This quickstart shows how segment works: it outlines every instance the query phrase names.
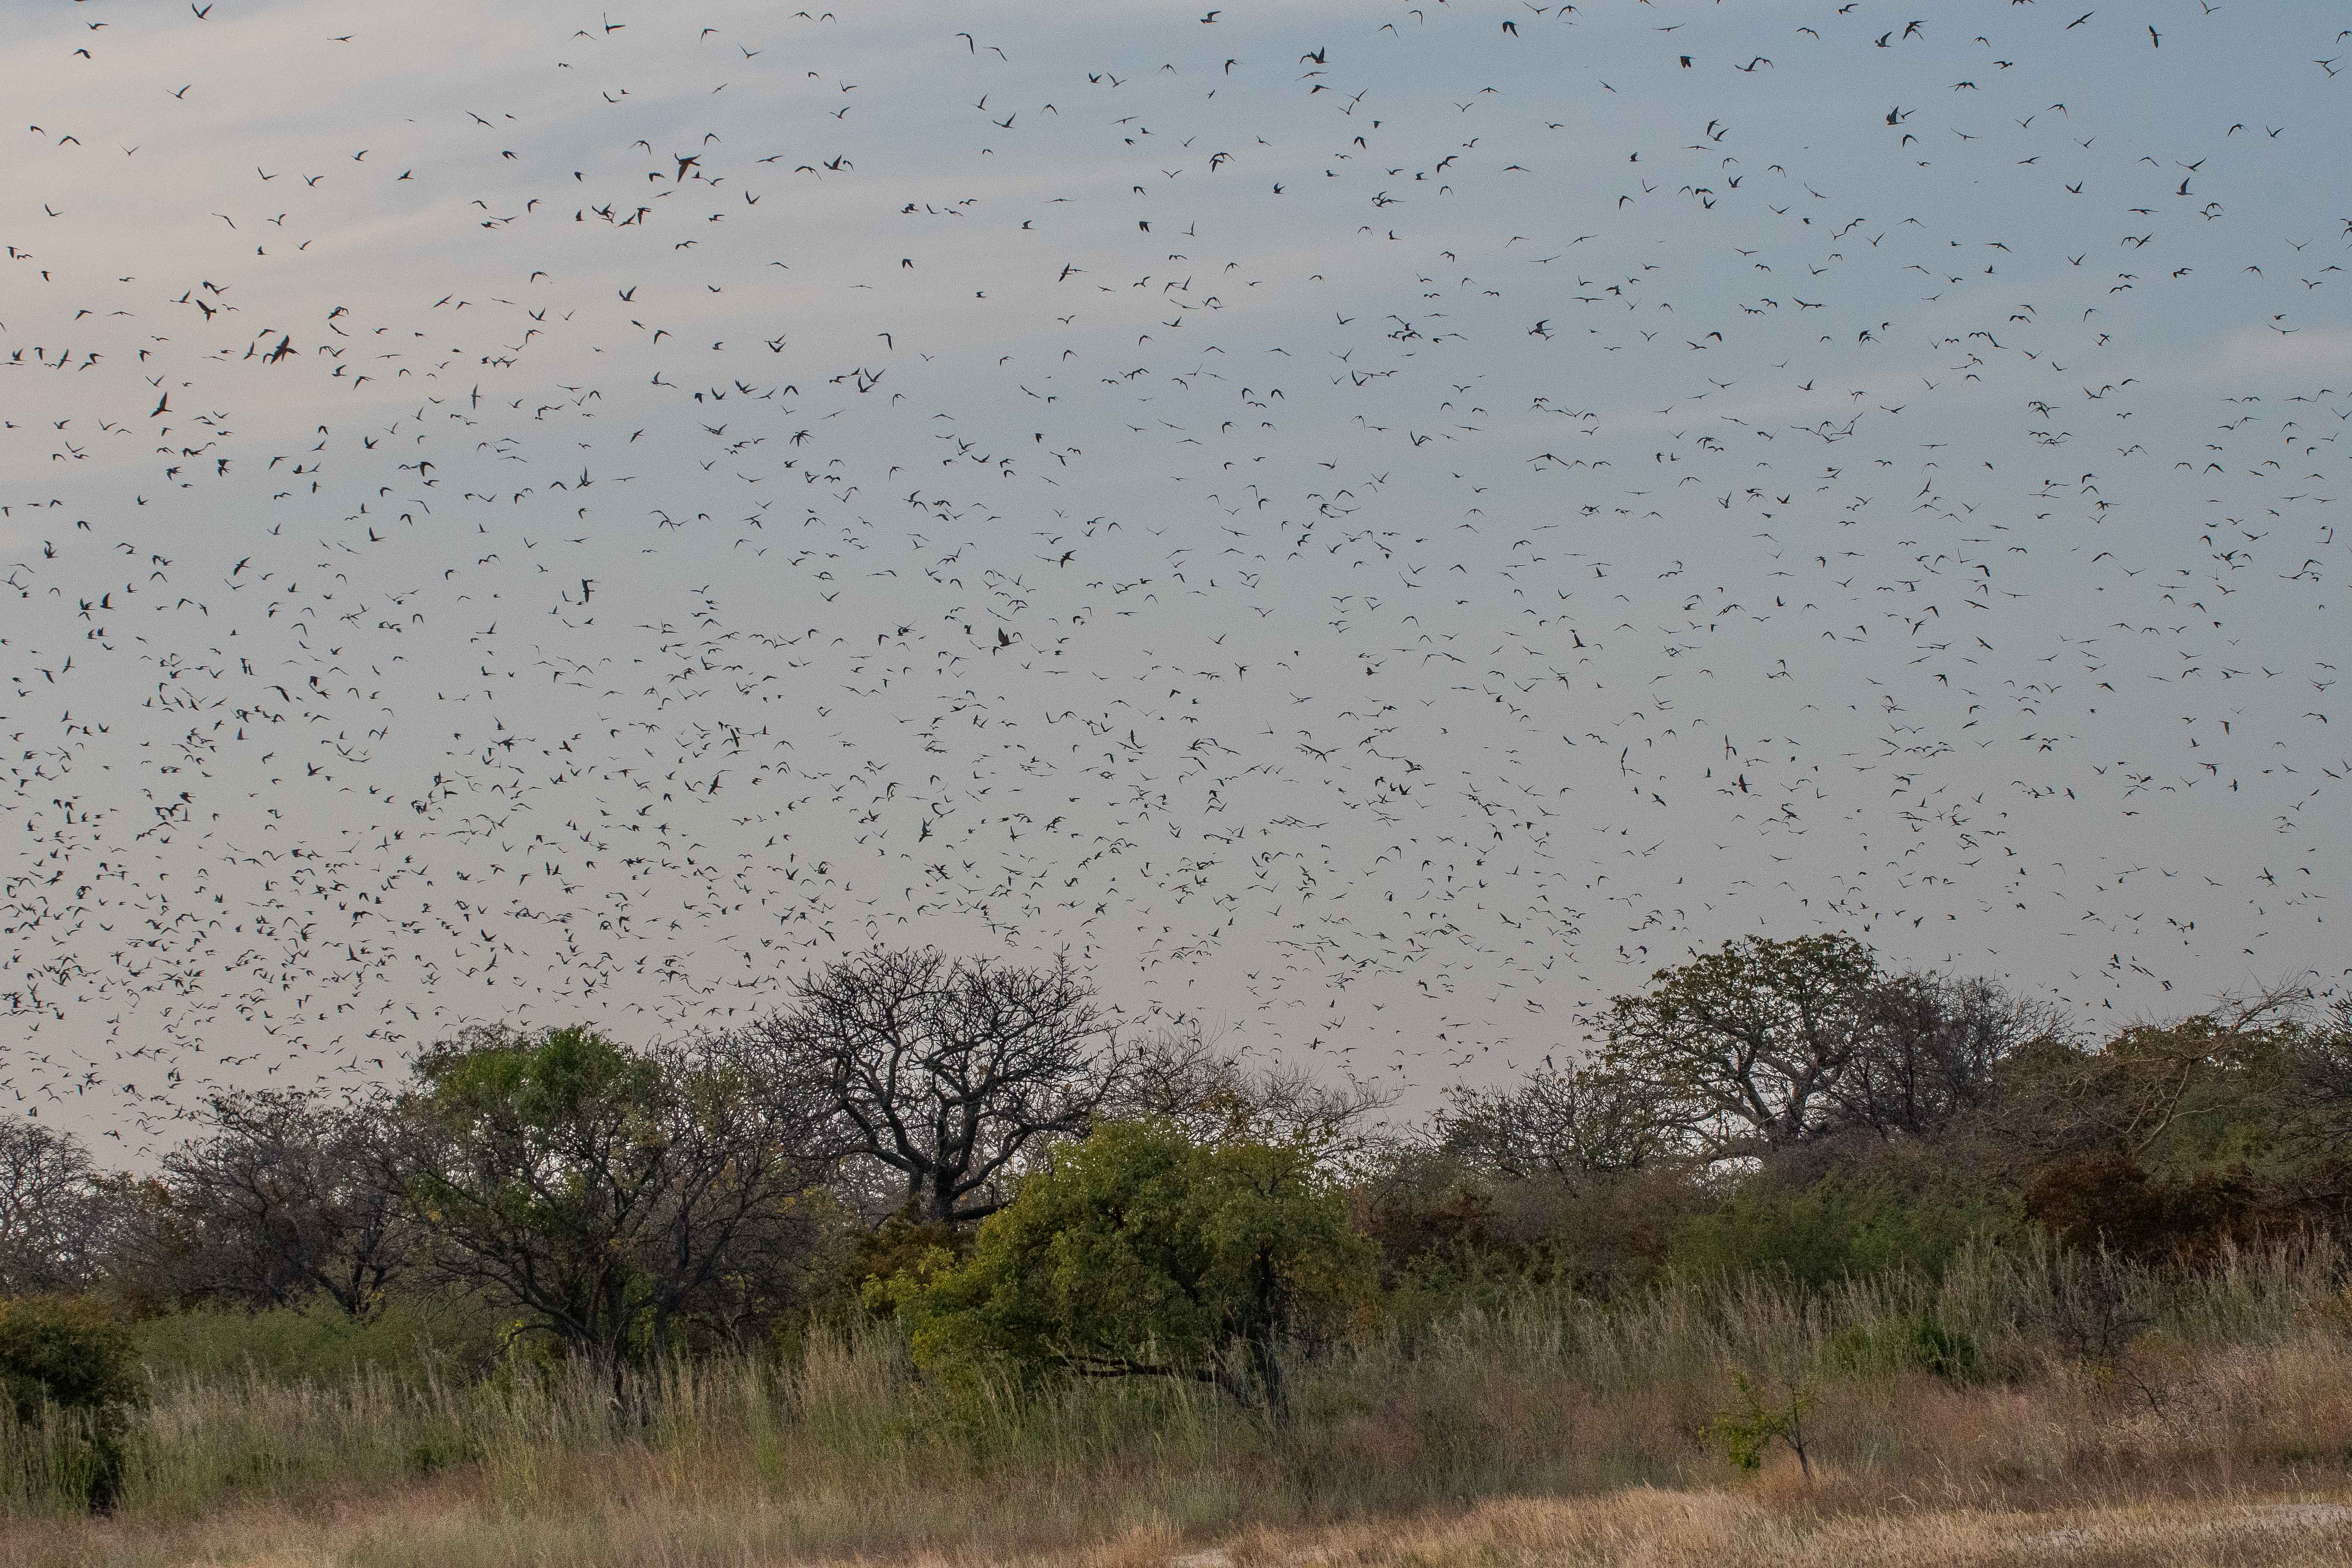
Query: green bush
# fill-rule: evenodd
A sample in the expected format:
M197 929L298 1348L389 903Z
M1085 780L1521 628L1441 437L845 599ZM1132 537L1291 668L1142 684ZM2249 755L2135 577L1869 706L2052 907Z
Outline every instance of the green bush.
M131 1337L122 1323L104 1306L86 1298L27 1297L0 1302L0 1383L19 1423L37 1422L45 1405L73 1411L97 1411L131 1398L135 1388Z
M0 1301L0 1387L4 1387L7 1436L7 1491L15 1492L37 1479L42 1490L95 1510L109 1508L121 1488L124 1458L121 1413L136 1391L131 1338L121 1321L102 1304L86 1298L27 1297Z
M306 1305L254 1311L204 1307L152 1319L135 1329L137 1358L150 1375L168 1384L190 1378L255 1376L272 1383L338 1383L373 1372L409 1376L435 1364L471 1376L495 1363L507 1324L485 1305L457 1296L400 1296L367 1320L354 1320L323 1299Z
M843 1281L848 1298L860 1303L867 1316L888 1317L897 1305L896 1281L910 1279L937 1269L940 1259L961 1261L971 1251L971 1232L946 1223L920 1221L903 1213L888 1216L879 1226L859 1237L845 1256Z
M894 1288L908 1319L919 1364L954 1370L995 1362L1030 1374L1056 1367L1096 1377L1164 1376L1199 1379L1281 1403L1279 1344L1328 1339L1372 1298L1377 1272L1371 1247L1349 1226L1343 1195L1304 1148L1235 1142L1203 1148L1171 1122L1110 1122L1025 1182L1015 1202L982 1224L971 1258L960 1264L938 1250Z
M1844 1279L1907 1271L1933 1277L1969 1242L2008 1235L2011 1223L2005 1209L1990 1195L1913 1197L1889 1186L1833 1177L1801 1188L1750 1183L1709 1212L1682 1220L1668 1233L1668 1268L1685 1276L1762 1275L1816 1289Z
M1981 1378L1984 1360L1973 1336L1949 1329L1933 1316L1922 1314L1849 1326L1831 1337L1825 1348L1825 1360L1837 1372L1867 1376L1906 1370L1923 1371L1952 1384L1969 1384Z

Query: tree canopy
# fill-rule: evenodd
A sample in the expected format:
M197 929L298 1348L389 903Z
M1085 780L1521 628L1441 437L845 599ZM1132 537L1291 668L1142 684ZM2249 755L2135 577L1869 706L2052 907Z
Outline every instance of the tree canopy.
M821 1110L764 1078L717 1041L635 1051L576 1026L530 1036L485 1031L423 1055L402 1108L420 1131L410 1186L435 1237L435 1261L445 1275L504 1299L567 1346L620 1361L665 1349L689 1325L723 1334L791 1303L813 1246L812 1207L824 1169L810 1149Z
M764 1053L778 1076L815 1085L827 1102L834 1148L895 1173L914 1218L950 1225L982 1218L1001 1207L1022 1161L1045 1139L1081 1133L1117 1079L1112 1021L1064 959L1044 968L1024 968L983 958L956 959L928 949L875 951L829 965L795 983L791 1004L747 1031L743 1038Z
M1171 1376L1200 1379L1280 1402L1278 1343L1331 1336L1370 1296L1374 1278L1370 1248L1350 1226L1342 1192L1302 1147L1241 1142L1204 1147L1168 1121L1108 1122L1028 1178L1015 1201L981 1226L971 1257L958 1266L935 1257L929 1277L905 1298L918 1361L936 1368L993 1359L1026 1369L1059 1367L1087 1376Z

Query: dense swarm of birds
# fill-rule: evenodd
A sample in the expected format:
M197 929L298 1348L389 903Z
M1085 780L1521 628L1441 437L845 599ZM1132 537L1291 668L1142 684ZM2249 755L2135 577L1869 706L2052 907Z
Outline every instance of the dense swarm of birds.
M1054 20L1018 7L254 6L47 0L12 28L0 261L0 1005L15 1106L146 1138L215 1085L377 1078L465 1021L604 1018L644 1037L756 1014L783 977L872 942L1069 954L1130 1005L1210 1018L1273 1050L1431 1082L1572 1044L1580 1005L1725 935L1838 928L1916 963L1995 967L2083 1008L2160 1009L2166 992L2299 970L2340 978L2352 739L2337 698L2352 384L2344 17L2317 3L1725 6L1684 0L1206 10L1137 5Z

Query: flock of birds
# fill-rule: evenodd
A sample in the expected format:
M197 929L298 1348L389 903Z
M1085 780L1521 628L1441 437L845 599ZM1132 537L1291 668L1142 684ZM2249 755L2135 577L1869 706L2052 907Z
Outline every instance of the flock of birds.
M2251 975L2343 976L2352 734L2337 699L2352 365L2342 163L2352 37L2326 5L1835 3L1735 7L1683 0L1031 13L889 9L259 6L50 0L0 51L20 88L0 179L0 1005L13 1104L145 1142L218 1086L379 1079L465 1019L603 1020L635 1037L743 1017L808 966L877 942L1079 958L1113 1000L1425 1087L1574 1044L1583 1007L1727 935L1845 929L1906 963L1999 973L2085 1009L2175 1009Z

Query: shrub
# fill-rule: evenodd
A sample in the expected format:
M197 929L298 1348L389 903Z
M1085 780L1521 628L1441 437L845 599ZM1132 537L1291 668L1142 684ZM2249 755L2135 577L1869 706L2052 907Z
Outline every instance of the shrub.
M1328 1340L1371 1297L1375 1272L1371 1247L1349 1226L1343 1195L1301 1147L1238 1142L1202 1147L1166 1121L1110 1122L1026 1181L1013 1203L982 1225L971 1258L958 1266L938 1251L902 1291L918 1363L942 1369L995 1361L1029 1373L1057 1367L1097 1377L1167 1376L1200 1379L1281 1404L1280 1343Z
M1737 1368L1732 1373L1738 1397L1733 1406L1713 1417L1707 1431L1728 1461L1740 1470L1756 1471L1774 1441L1785 1444L1799 1460L1801 1472L1809 1481L1811 1474L1805 1419L1818 1401L1818 1387L1811 1380L1768 1383Z
M2296 1202L2297 1194L2265 1192L2243 1165L2172 1176L2151 1173L2124 1153L2108 1152L2056 1161L2038 1172L2022 1193L2024 1213L2064 1246L2089 1250L2105 1249L2141 1259L2194 1263L2209 1258L2231 1242L2245 1245L2329 1217L2326 1203Z
M0 1302L0 1383L19 1423L37 1421L45 1404L73 1411L96 1411L130 1398L133 1391L131 1338L123 1325L102 1305L87 1298L26 1297Z
M923 1222L902 1213L888 1216L878 1226L857 1237L855 1245L845 1249L843 1279L850 1297L862 1302L868 1314L887 1315L895 1309L905 1283L936 1270L941 1260L951 1263L970 1255L971 1232L946 1223Z
M15 1462L46 1470L55 1490L94 1510L109 1507L121 1488L123 1465L121 1412L134 1393L131 1338L121 1321L102 1305L87 1298L26 1297L0 1302L0 1385L5 1385L5 1414L14 1419L7 1447Z
M410 1293L394 1298L372 1318L355 1320L323 1297L299 1306L253 1311L232 1308L202 1308L155 1317L134 1330L139 1360L152 1375L166 1384L191 1378L236 1378L249 1374L272 1383L340 1384L373 1372L418 1377L429 1368L446 1368L462 1376L482 1373L497 1363L512 1314L502 1317L485 1303L458 1295Z
M1824 1350L1829 1365L1841 1373L1865 1374L1917 1369L1956 1384L1976 1382L1983 1373L1983 1358L1975 1339L1964 1331L1949 1329L1934 1316L1922 1314L1849 1326L1831 1337Z
M1794 1189L1757 1181L1745 1185L1710 1212L1680 1221L1669 1234L1668 1263L1677 1272L1694 1275L1763 1274L1817 1288L1845 1279L1906 1270L1937 1275L1966 1243L2010 1229L2008 1215L1992 1197L1910 1196L1890 1186L1833 1176Z

